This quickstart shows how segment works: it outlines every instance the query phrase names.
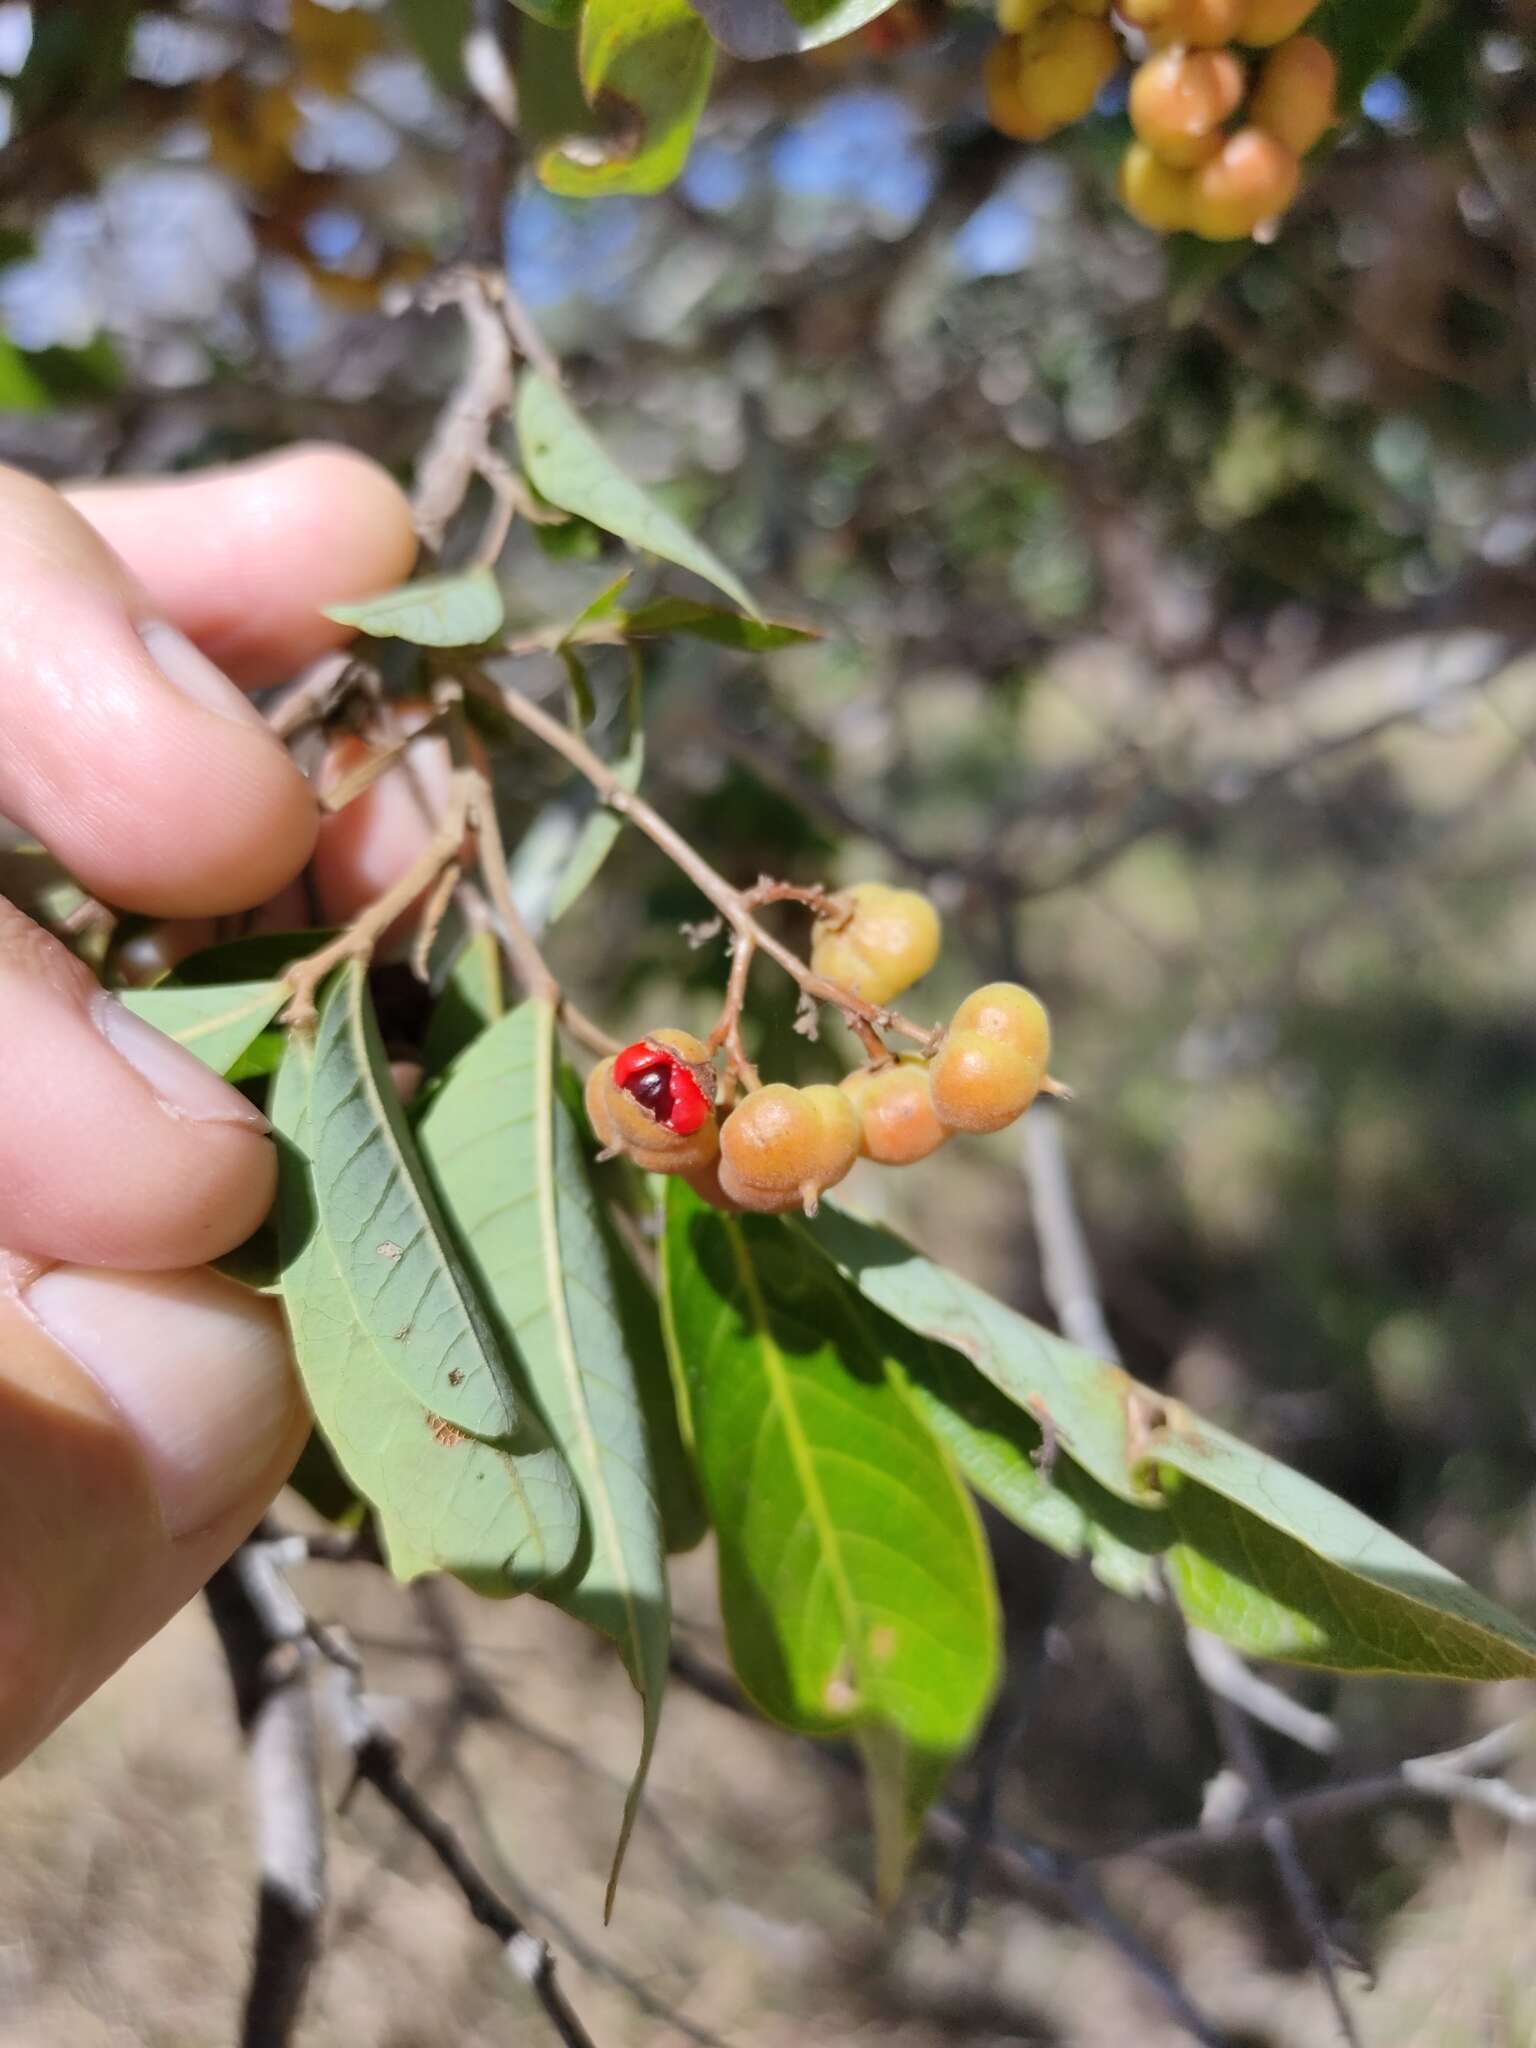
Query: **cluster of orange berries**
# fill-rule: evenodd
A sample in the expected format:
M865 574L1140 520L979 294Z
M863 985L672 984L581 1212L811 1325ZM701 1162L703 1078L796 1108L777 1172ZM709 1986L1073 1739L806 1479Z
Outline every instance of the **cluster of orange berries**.
M849 1074L839 1086L772 1083L752 1089L722 1118L717 1104L718 1078L709 1046L686 1031L657 1029L594 1068L586 1086L587 1115L604 1150L625 1154L646 1171L681 1175L704 1199L723 1209L773 1213L800 1207L812 1213L821 1194L841 1182L861 1156L883 1164L908 1165L931 1155L956 1131L986 1133L1003 1129L1026 1111L1046 1081L1051 1032L1045 1008L1030 990L1001 982L978 989L961 1003L933 1056L890 1059ZM828 901L831 919L819 925L811 948L813 971L883 1008L931 967L938 953L939 921L931 905L918 893L863 883Z
M1298 192L1301 161L1335 121L1336 66L1330 50L1316 37L1297 34L1319 0L1114 0L1120 20L1151 46L1131 81L1128 110L1136 137L1120 163L1119 196L1135 218L1159 232L1186 230L1212 242L1244 239L1288 209ZM1003 36L988 55L986 82L990 120L1018 140L1040 140L1084 116L1121 62L1120 44L1108 20L1108 0L996 0ZM1253 78L1233 43L1268 52Z

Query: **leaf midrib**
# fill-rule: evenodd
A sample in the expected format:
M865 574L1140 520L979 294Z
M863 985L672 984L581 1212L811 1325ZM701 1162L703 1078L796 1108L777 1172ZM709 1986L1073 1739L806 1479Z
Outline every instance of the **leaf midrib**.
M619 1584L637 1683L650 1692L639 1613L624 1545L603 1466L603 1448L593 1425L571 1324L559 1238L554 1109L554 1014L540 1005L535 1060L535 1134L540 1241L546 1280L545 1292L561 1370L591 1478L593 1516L603 1522L606 1546Z
M765 1301L738 1221L725 1217L724 1222L773 1404L778 1410L792 1462L807 1505L807 1511L821 1541L825 1567L836 1590L844 1621L845 1649L860 1677L859 1698L864 1698L862 1646L856 1625L860 1606L847 1575L834 1522L815 1470L815 1460L791 1394L787 1368L773 1333Z

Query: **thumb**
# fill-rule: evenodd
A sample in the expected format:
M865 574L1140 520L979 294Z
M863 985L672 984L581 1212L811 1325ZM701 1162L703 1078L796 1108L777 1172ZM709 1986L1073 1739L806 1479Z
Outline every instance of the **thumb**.
M135 1275L69 1266L41 1267L0 1252L0 1772L11 1768L189 1599L253 1527L290 1468L303 1440L306 1422L277 1304L207 1269Z

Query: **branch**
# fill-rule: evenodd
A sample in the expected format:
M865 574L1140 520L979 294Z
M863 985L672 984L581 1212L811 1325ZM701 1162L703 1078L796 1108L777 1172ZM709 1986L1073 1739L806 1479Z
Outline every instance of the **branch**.
M1259 1824L1260 1837L1271 1856L1295 1918L1305 1937L1346 2042L1359 2048L1359 2038L1339 1986L1329 1934L1317 1894L1303 1864L1290 1823L1279 1806L1244 1709L1256 1705L1272 1723L1277 1699L1290 1717L1293 1705L1265 1682L1252 1676L1231 1651L1213 1658L1202 1633L1185 1630L1192 1665L1204 1686L1223 1749L1246 1787ZM1114 1363L1121 1362L1100 1303L1089 1249L1076 1210L1058 1115L1047 1107L1025 1121L1025 1162L1045 1287L1062 1330L1074 1341ZM1218 1672L1219 1684L1206 1682L1209 1669ZM1237 1684L1233 1666L1251 1683ZM1237 1692L1245 1694L1242 1707L1233 1702Z
M249 1789L256 1823L260 1874L253 1956L240 2037L241 2048L288 2048L298 2024L309 1977L319 1952L325 1894L325 1836L312 1699L303 1647L308 1622L259 1542L251 1542L213 1576L204 1593L223 1650L234 1693L237 1719L246 1746Z

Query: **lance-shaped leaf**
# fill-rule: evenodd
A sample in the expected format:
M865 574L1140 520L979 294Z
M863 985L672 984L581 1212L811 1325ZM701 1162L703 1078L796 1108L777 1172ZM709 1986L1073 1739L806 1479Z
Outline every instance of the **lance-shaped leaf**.
M649 194L665 189L681 171L709 90L715 46L688 0L586 0L580 23L579 66L585 96L607 123L603 136L568 142L540 154L539 179L551 191L574 198L619 193Z
M1110 1493L1138 1508L1164 1508L1174 1537L1166 1557L1187 1617L1253 1654L1333 1668L1447 1678L1536 1676L1536 1634L1435 1563L1321 1487L1141 1385L1120 1369L1058 1338L931 1262L893 1235L825 1204L813 1223L804 1226L860 1292L906 1327L953 1349L1012 1403L1049 1428L1059 1449Z
M125 1007L193 1053L221 1075L230 1072L268 1025L292 992L284 983L273 981L190 987L164 986L122 992L119 999Z
M391 1568L403 1580L431 1571L448 1571L485 1594L506 1595L535 1587L571 1565L581 1534L581 1505L570 1474L528 1401L519 1402L516 1433L489 1443L462 1430L419 1400L383 1352L372 1288L356 1285L359 1262L369 1283L375 1247L353 1241L347 1222L345 1254L328 1228L334 1214L331 1178L316 1165L326 1120L352 1096L350 1049L321 1051L317 1040L294 1033L273 1089L271 1116L280 1141L279 1226L283 1260L283 1295L299 1369L319 1426L348 1482L373 1506ZM481 1375L504 1377L510 1370L482 1319L475 1319L473 1347L459 1334L454 1371L467 1372L474 1347ZM390 1352L412 1343L435 1351L454 1315L436 1313L387 1333ZM430 1268L452 1256L436 1224L430 1241L417 1244L411 1262L426 1297L440 1292ZM350 968L327 991L321 1022L346 999Z
M1038 1422L1011 1402L957 1353L883 1317L884 1346L894 1375L929 1427L950 1452L969 1484L1026 1532L1069 1558L1086 1556L1096 1577L1111 1589L1130 1597L1157 1597L1159 1559L1173 1541L1174 1529L1162 1508L1133 1505L1106 1490L1053 1443L1048 1450Z
M848 36L886 12L896 0L693 0L699 12L720 44L736 56L750 60L785 56Z
M519 385L515 419L525 473L543 497L562 509L587 519L641 551L658 555L695 573L724 591L744 611L757 618L757 608L743 585L717 556L621 470L555 385L536 372L525 373Z
M504 624L505 610L501 590L491 569L484 566L454 575L422 579L353 603L339 604L326 608L325 616L378 638L399 638L423 647L457 647L478 645L494 638Z
M519 1352L554 1436L576 1478L587 1510L588 1543L575 1571L546 1595L614 1642L643 1701L640 1761L626 1806L609 1889L609 1907L654 1743L668 1667L670 1614L661 1523L651 1480L644 1410L615 1292L610 1250L575 1120L560 1092L554 1014L548 1003L528 1002L493 1026L464 1054L419 1126L422 1152L488 1303Z
M893 1898L927 1805L951 1764L971 1743L992 1691L996 1666L996 1611L990 1568L972 1504L946 1455L888 1376L875 1325L836 1274L778 1219L722 1216L676 1181L669 1189L663 1265L668 1332L686 1391L696 1464L717 1538L722 1609L733 1665L746 1690L767 1715L803 1733L857 1737L870 1773L881 1894Z

